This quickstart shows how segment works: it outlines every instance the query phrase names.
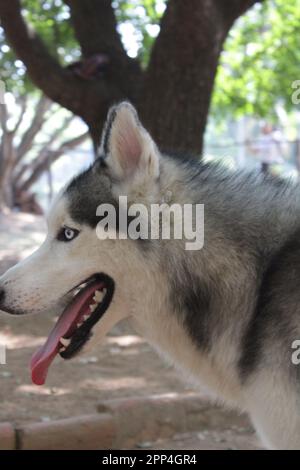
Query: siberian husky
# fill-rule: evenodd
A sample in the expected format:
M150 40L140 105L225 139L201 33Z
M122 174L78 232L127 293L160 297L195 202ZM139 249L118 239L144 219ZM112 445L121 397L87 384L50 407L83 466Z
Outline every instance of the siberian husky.
M195 383L207 388L213 396L248 413L257 431L268 448L300 449L300 186L262 175L228 171L217 166L161 153L147 131L142 127L135 110L129 103L121 103L110 111L104 131L98 158L92 166L73 180L55 199L48 216L48 235L42 246L30 257L5 273L0 279L0 308L12 315L43 314L51 310L61 315L43 347L34 354L31 365L33 382L43 385L50 365L56 356L68 359L100 343L103 337L122 319L129 318L134 328L150 342L157 350ZM111 205L119 215L122 211L120 196L126 196L129 205L138 203L149 209L152 204L204 204L204 243L201 250L186 250L186 239L127 238L118 224L111 231L118 235L99 240L97 229L99 222L99 204ZM175 215L171 222L174 229L178 222Z

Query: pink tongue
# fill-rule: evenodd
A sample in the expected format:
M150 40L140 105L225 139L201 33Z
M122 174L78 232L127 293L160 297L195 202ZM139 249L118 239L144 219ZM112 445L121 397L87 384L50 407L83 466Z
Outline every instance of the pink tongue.
M101 290L104 286L102 281L95 282L87 287L75 297L74 301L64 310L50 334L45 344L33 354L30 365L31 371L32 382L37 385L42 385L45 383L49 367L55 357L58 353L62 346L60 342L60 337L66 337L73 333L79 320L86 312L95 290Z

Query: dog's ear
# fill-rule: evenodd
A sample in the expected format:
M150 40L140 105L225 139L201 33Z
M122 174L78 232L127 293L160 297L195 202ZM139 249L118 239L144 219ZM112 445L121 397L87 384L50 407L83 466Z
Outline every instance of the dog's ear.
M156 178L159 174L159 153L155 143L139 121L137 113L134 107L127 102L124 102L111 109L109 113L102 137L101 152L105 157L105 160L114 177L121 180L127 179L139 175L149 176Z

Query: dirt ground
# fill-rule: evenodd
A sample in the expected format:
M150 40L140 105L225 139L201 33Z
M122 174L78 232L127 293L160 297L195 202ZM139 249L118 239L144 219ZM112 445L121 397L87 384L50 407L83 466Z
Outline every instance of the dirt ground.
M40 388L32 384L28 365L32 354L45 340L55 321L55 316L42 317L36 316L18 318L0 314L0 344L5 344L7 349L7 365L0 365L0 421L9 421L16 424L27 422L46 421L95 412L97 404L105 399L138 396L171 392L178 393L195 391L181 380L176 372L162 361L145 341L131 331L128 325L124 324L109 335L102 346L90 356L75 358L68 362L58 358L51 367L46 384ZM0 273L30 253L44 239L45 227L42 219L22 214L12 214L0 217ZM215 430L177 436L173 439L154 443L141 443L141 447L161 449L226 448L254 448L253 438L251 429L241 430L228 429L226 432Z

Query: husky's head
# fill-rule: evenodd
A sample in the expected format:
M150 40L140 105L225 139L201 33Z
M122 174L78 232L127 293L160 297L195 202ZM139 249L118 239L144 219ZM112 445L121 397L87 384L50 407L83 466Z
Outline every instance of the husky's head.
M92 167L78 176L61 192L52 205L47 219L48 233L45 242L34 254L5 273L0 279L0 306L2 310L14 315L19 315L52 311L60 316L45 345L36 352L32 359L32 373L33 381L38 384L44 383L49 365L57 354L66 359L72 357L88 342L93 344L106 334L121 319L135 314L135 295L142 296L139 273L144 272L144 282L151 283L149 265L151 261L147 261L147 241L115 238L98 239L96 227L101 219L96 209L103 204L109 204L116 209L117 221L121 209L118 201L120 195L127 196L129 203L136 201L148 204L159 199L159 187L160 155L152 139L140 123L133 107L127 103L122 103L110 111L103 135L100 154ZM115 228L116 233L120 230L117 224Z

